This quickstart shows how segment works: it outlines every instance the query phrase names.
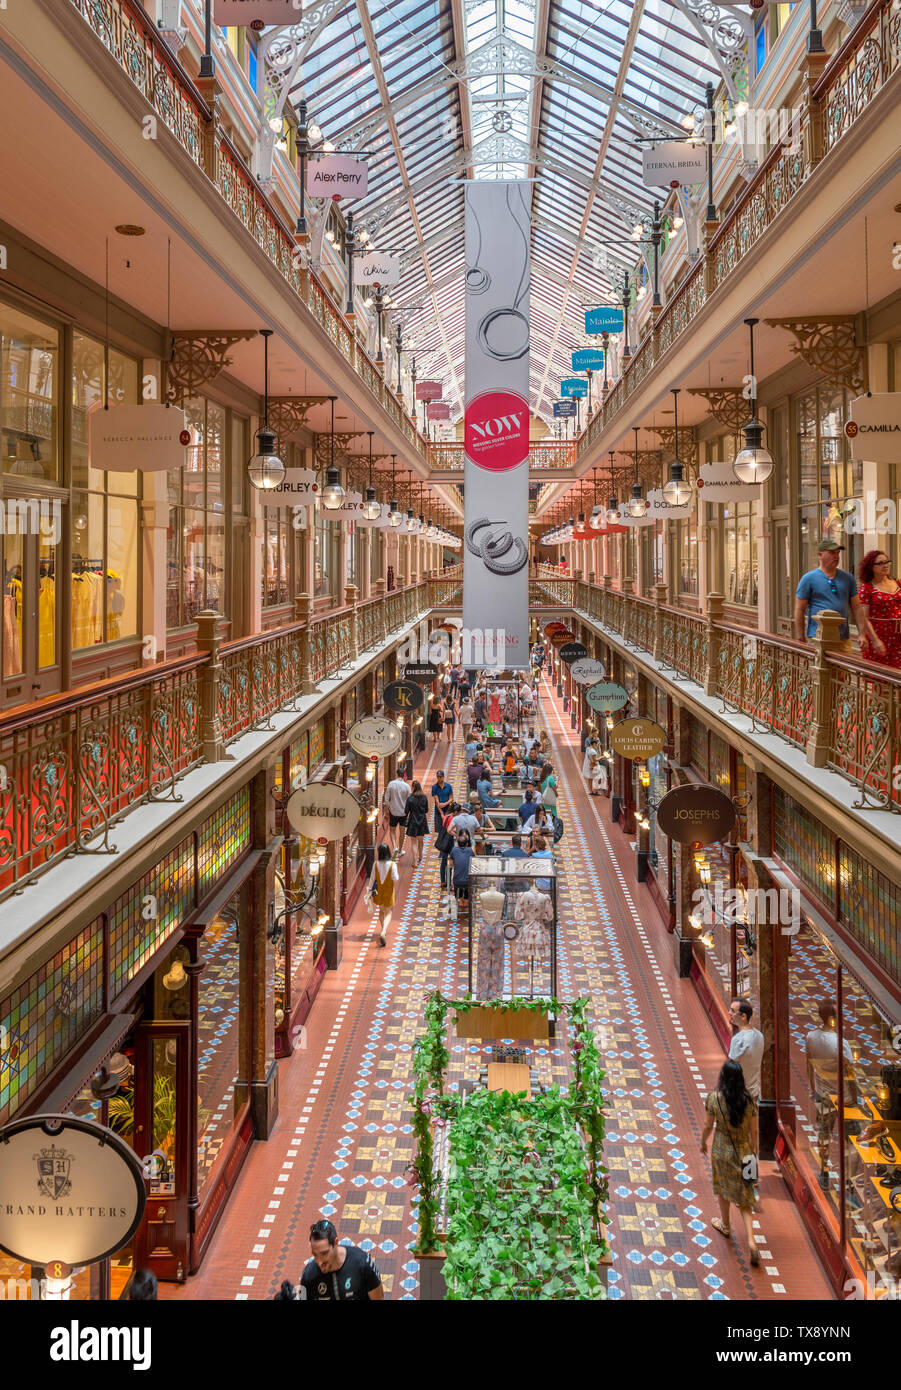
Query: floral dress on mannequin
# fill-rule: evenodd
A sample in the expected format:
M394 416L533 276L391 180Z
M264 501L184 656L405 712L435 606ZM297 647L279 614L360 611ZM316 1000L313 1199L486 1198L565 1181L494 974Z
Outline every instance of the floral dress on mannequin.
M486 890L479 895L478 905L481 918L478 941L476 996L480 1000L494 999L501 996L503 989L505 939L503 925L504 894L493 890Z
M532 887L520 896L515 907L515 918L523 924L516 943L517 954L526 957L530 956L545 960L549 959L551 950L550 925L553 920L553 909L550 897L536 887Z

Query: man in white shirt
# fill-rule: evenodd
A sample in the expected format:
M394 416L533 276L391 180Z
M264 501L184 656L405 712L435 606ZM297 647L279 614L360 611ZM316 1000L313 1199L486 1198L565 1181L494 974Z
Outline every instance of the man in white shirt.
M452 818L449 827L450 833L456 838L462 830L466 830L472 837L482 826L482 822L473 812L471 807L469 811L463 810Z
M383 806L387 809L389 818L388 838L393 853L402 858L404 852L403 848L405 836L406 807L411 791L410 785L398 775L386 785L382 800ZM398 841L395 848L395 830L398 835Z
M464 738L464 743L469 743L471 730L475 719L475 711L471 700L467 697L460 705L459 710L459 718Z
M730 1006L729 1017L735 1031L730 1044L729 1057L741 1065L747 1093L758 1103L761 1091L761 1068L765 1042L763 1034L751 1026L753 1007L747 998L734 998Z

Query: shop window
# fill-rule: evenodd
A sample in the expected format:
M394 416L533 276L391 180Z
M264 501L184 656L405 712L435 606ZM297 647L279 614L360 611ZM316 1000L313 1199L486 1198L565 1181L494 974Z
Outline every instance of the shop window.
M141 494L141 473L101 472L91 465L88 443L88 418L108 401L112 404L135 404L138 400L138 362L110 348L106 355L102 343L76 332L73 336L73 361L71 407L72 501L71 644L74 651L138 635L141 561L139 506ZM49 571L41 576L41 601L56 601L59 578ZM42 641L47 624L41 623Z
M767 53L767 34L765 22L762 20L758 25L755 36L756 66L758 74L761 71L766 61Z
M691 765L700 776L706 780L708 773L708 732L705 726L696 718L690 715L690 739Z
M721 521L723 544L723 558L726 602L756 609L758 597L758 577L756 528L757 506L756 502L735 502L721 505Z
M345 585L357 584L358 566L358 555L359 535L352 521L348 526L345 549L346 557L346 568Z
M291 593L289 572L292 567L290 563L292 538L291 513L281 508L263 507L262 524L262 606L266 608L289 603Z
M711 730L709 738L709 767L708 774L709 780L729 795L732 795L731 786L729 756L730 751L726 742Z
M380 529L372 528L369 532L369 563L370 581L373 585L379 578L383 577L381 573L382 533Z
M58 417L60 336L56 329L11 306L0 304L0 428L2 432L3 474L23 480L59 481Z
M334 554L337 523L325 520L317 510L313 534L314 540L314 591L316 598L333 594L336 575Z
M9 1121L103 1012L103 918L96 918L0 1002L0 1124Z
M239 1110L235 1095L240 1072L240 1006L241 1002L239 925L244 895L238 893L233 896L206 928L201 944L201 957L204 967L198 978L197 1049L197 1192L203 1197L217 1160L232 1134Z
M183 403L191 436L186 466L167 475L169 492L169 522L167 544L167 628L176 629L192 623L198 612L211 608L221 612L228 594L227 579L225 504L226 410L205 398L190 398Z
M794 400L794 424L799 476L798 537L799 575L817 567L817 546L824 537L835 539L846 546L841 562L842 567L855 573L863 553L863 535L844 531L843 514L849 498L862 495L862 464L850 462L844 428L848 415L848 393L817 387Z
M309 774L312 776L318 768L325 760L325 725L324 720L320 720L309 730Z
M258 59L255 45L252 41L247 43L247 72L249 84L252 91L256 94L258 89Z
M774 847L777 855L815 894L824 905L831 909L836 898L835 846L832 834L800 804L780 787L776 787L774 797Z
M678 592L692 596L698 596L698 549L697 516L694 512L691 517L676 523L676 545L675 549L677 566L676 582Z

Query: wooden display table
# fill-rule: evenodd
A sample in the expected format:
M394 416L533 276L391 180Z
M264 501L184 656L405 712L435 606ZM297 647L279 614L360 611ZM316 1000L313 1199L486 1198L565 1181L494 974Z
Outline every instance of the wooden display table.
M475 1008L456 1015L456 1036L462 1039L548 1039L550 1035L549 1015L546 1011L527 1009Z
M514 1094L525 1093L527 1100L532 1099L530 1069L527 1064L506 1062L489 1062L487 1069L487 1089L493 1092L504 1091Z

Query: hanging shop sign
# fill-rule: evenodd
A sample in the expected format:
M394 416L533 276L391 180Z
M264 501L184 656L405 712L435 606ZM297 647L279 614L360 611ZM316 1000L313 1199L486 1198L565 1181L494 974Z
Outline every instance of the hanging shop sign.
M610 732L609 741L615 753L632 760L645 760L657 755L665 747L667 740L666 732L655 722L647 718L627 719L618 722Z
M567 631L565 624L556 620L548 623L543 630L546 637L550 638L557 633Z
M880 393L860 396L851 401L849 419L845 425L845 435L849 441L852 460L880 463L895 463L901 456L901 392L895 393Z
M302 0L214 0L214 19L216 24L225 27L250 27L256 30L273 25L289 25L296 22L301 18Z
M666 520L689 516L692 511L693 499L682 505L676 506L670 505L666 500L661 489L653 489L647 493L648 513L656 520Z
M629 693L623 686L615 682L607 680L601 680L587 690L585 695L586 701L590 708L606 713L615 711L622 708L629 703Z
M441 382L428 380L417 382L415 393L417 402L431 402L440 400L443 393L443 387Z
M425 661L414 663L408 663L404 666L402 675L403 681L410 681L422 685L429 685L438 677L438 667L431 662Z
M89 459L91 466L99 470L127 473L140 469L149 472L161 472L183 467L187 460L185 451L192 439L184 411L178 408L161 404L112 405L107 409L92 410L88 416Z
M364 196L367 192L368 170L365 161L347 155L329 154L309 159L306 166L306 191L309 196L329 198L355 198Z
M316 471L312 469L286 469L284 480L274 488L265 492L265 505L279 507L310 505L315 501L320 491L320 487Z
M390 527L390 508L388 503L382 503L379 516L371 519L362 514L358 515L356 519L356 525L362 527L367 527L375 529L386 529Z
M723 791L712 785L689 784L674 788L665 794L657 806L656 819L660 831L679 843L703 846L722 839L729 834L735 824L736 814L732 801Z
M572 641L562 644L559 653L560 659L568 665L587 656L587 649L583 643L578 641Z
M577 413L577 405L575 399L567 399L553 402L552 408L554 418L559 418L566 419L575 417Z
M471 636L471 665L502 669L523 669L529 664L529 495L530 203L532 187L524 181L467 180L465 187L465 257L464 565L463 624Z
M590 686L605 679L606 673L606 667L603 663L587 655L572 662L570 672L573 680L580 685Z
M560 386L560 392L562 397L568 397L583 398L587 396L587 382L578 378L562 379Z
M760 484L742 483L737 479L731 462L712 462L700 466L697 484L699 495L705 502L713 502L760 499Z
M602 350L590 348L584 348L571 352L571 367L573 371L603 370L605 363L605 355Z
M403 732L394 720L372 716L367 716L353 723L348 733L348 743L354 752L371 759L387 757L396 752L404 741Z
M363 501L362 494L357 491L350 490L346 492L341 506L331 511L330 518L359 521L362 517Z
M446 420L450 420L450 404L442 401L432 401L427 404L426 414L428 419L433 421Z
M706 145L702 142L696 143L689 141L673 141L662 143L653 148L647 147L642 150L642 182L648 188L688 186L703 182L707 176L707 156Z
M559 649L568 642L575 641L575 634L565 628L562 632L559 631L553 634L550 639L551 644L559 653Z
M336 783L310 783L293 793L286 803L285 814L291 827L299 834L316 843L321 844L341 840L351 833L359 820L360 806L356 797L346 788Z
M359 284L375 284L391 286L398 284L401 276L401 266L398 258L385 253L369 252L359 258L356 270Z
M603 306L585 310L585 330L587 334L599 335L605 332L612 333L622 333L624 324L623 309L614 307Z
M406 713L413 712L419 709L423 703L424 697L422 686L411 680L401 679L392 682L385 686L382 697L385 708L398 713Z
M50 1277L66 1278L73 1268L99 1262L128 1244L140 1224L146 1201L143 1171L137 1154L110 1129L88 1120L66 1115L38 1115L16 1120L0 1130L0 1250L18 1261L43 1267Z

